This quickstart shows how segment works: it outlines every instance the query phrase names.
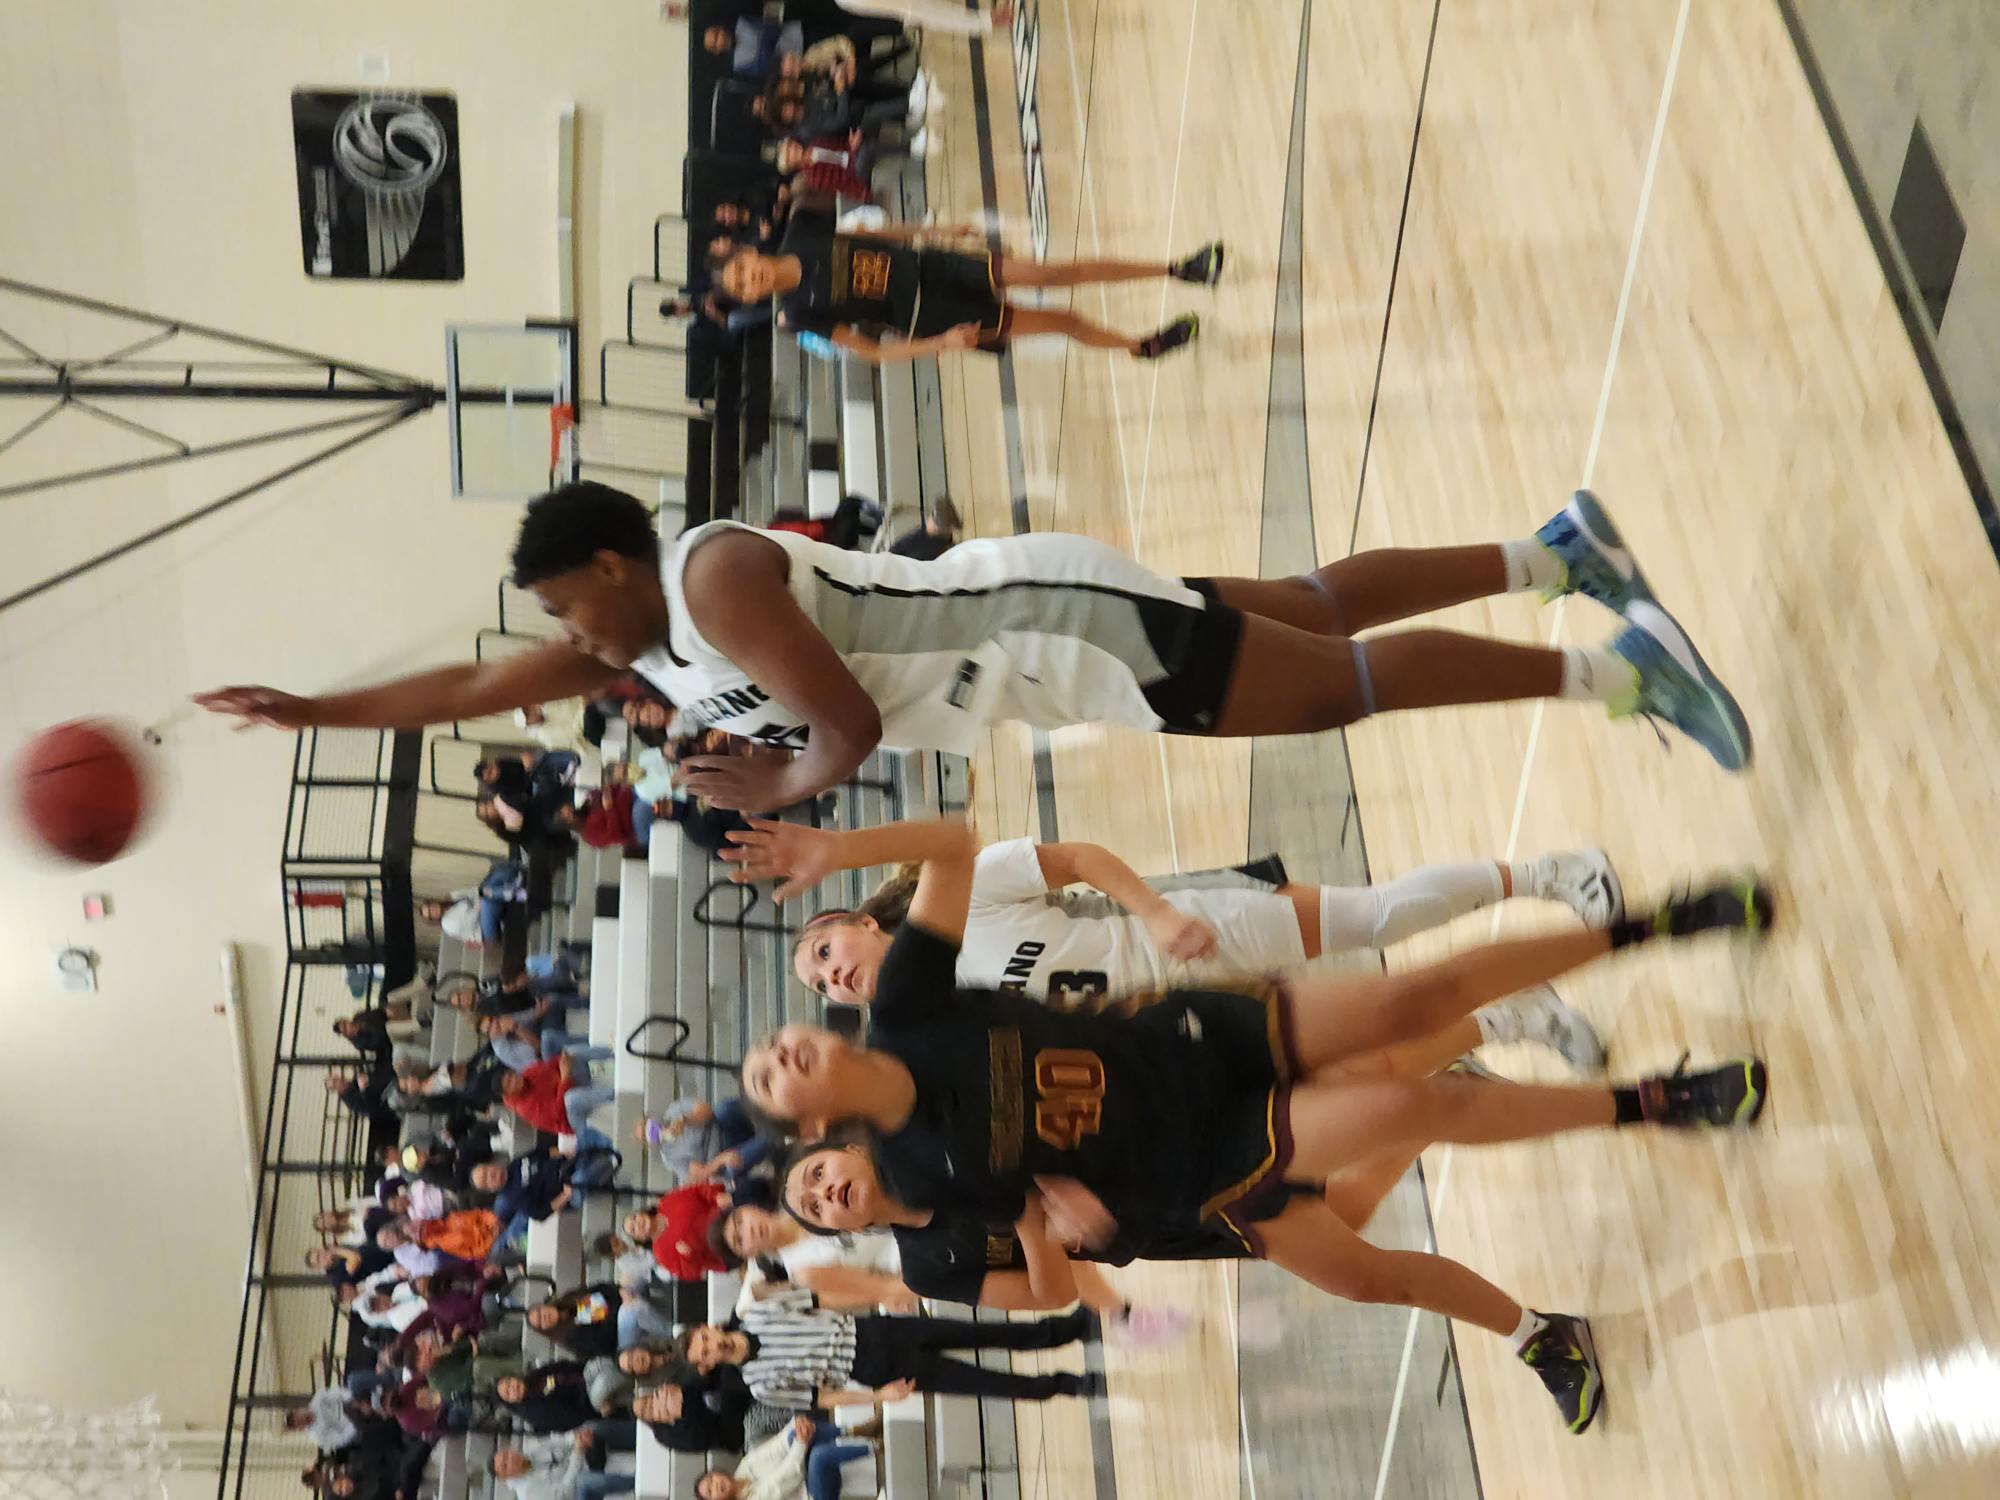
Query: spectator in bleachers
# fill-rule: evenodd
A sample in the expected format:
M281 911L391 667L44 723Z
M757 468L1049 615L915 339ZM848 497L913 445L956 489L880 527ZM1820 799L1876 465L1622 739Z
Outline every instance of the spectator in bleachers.
M331 1386L315 1391L306 1405L286 1411L284 1424L287 1430L302 1431L322 1452L333 1452L349 1446L360 1434L355 1417L367 1415L365 1409L354 1402L344 1386Z
M356 1284L394 1264L393 1255L371 1244L355 1248L321 1246L306 1250L304 1260L309 1269L322 1273L335 1289Z
M419 910L426 918L437 922L445 934L472 948L500 943L503 922L510 908L523 907L528 899L528 867L523 860L496 861L476 889L455 891L449 901L431 899L422 903Z
M759 1135L740 1101L732 1098L713 1103L691 1096L672 1102L661 1115L644 1117L634 1125L633 1138L655 1149L659 1161L676 1185L712 1180L727 1172L749 1172L769 1158L772 1145Z
M872 1310L879 1306L901 1314L917 1312L917 1297L900 1281L900 1261L893 1235L822 1235L810 1233L784 1213L743 1204L729 1209L710 1225L709 1246L726 1271L748 1268L738 1309L789 1285L810 1290L823 1306L839 1310ZM783 1271L782 1279L771 1278L760 1267L769 1260Z
M481 796L488 797L509 809L517 819L526 816L531 799L532 752L520 752L480 760L475 764L474 775Z
M371 1130L394 1131L400 1128L400 1116L388 1096L396 1077L388 1059L378 1059L367 1074L342 1070L329 1071L325 1079L325 1089L344 1107L352 1111L366 1121Z
M673 706L657 698L629 699L622 706L621 712L633 735L641 744L655 748L664 747L668 742L668 727L673 716Z
M577 754L580 763L587 754L595 752L601 740L606 719L595 706L575 697L521 708L515 711L515 721L518 727L531 735L544 750Z
M621 1369L616 1355L600 1355L585 1362L586 1391L593 1405L603 1417L630 1416L632 1398L637 1394L637 1383Z
M479 1033L500 1063L514 1071L521 1071L537 1062L566 1053L587 1062L611 1060L615 1055L612 1049L592 1044L587 1037L576 1036L547 1021L546 1012L541 1020L522 1020L520 1014L479 1018L477 1025Z
M657 1264L648 1247L632 1243L616 1232L608 1231L594 1236L586 1246L586 1253L595 1260L611 1262L613 1278L621 1287L646 1288L654 1280Z
M631 784L607 774L607 784L588 792L582 800L559 812L558 825L574 832L585 843L600 849L645 849L655 814L650 804L639 803Z
M459 1209L437 1218L415 1222L406 1220L377 1232L377 1244L394 1252L414 1246L420 1251L432 1251L464 1261L484 1260L498 1238L499 1220L489 1209ZM420 1272L413 1261L401 1261L412 1275L429 1274L440 1267L433 1264Z
M536 1432L567 1432L594 1420L597 1415L589 1400L582 1365L572 1360L555 1360L536 1366L520 1376L505 1377L496 1384L495 1395L514 1417Z
M868 1459L867 1472L873 1475L873 1444L859 1440L842 1441L837 1426L800 1415L779 1432L750 1448L733 1473L717 1468L698 1476L695 1489L696 1500L837 1500L843 1492L843 1467Z
M1096 1319L1086 1310L1022 1321L982 1322L955 1319L848 1314L818 1307L811 1292L794 1288L753 1303L733 1329L703 1323L687 1330L676 1340L676 1353L704 1374L726 1364L737 1366L752 1396L768 1404L800 1410L899 1400L916 1390L1030 1400L1087 1395L1101 1389L1100 1378L1063 1373L1034 1375L991 1369L950 1356L947 1352L1055 1348L1090 1336Z
M911 124L909 91L905 85L852 81L843 86L827 75L803 75L795 70L778 74L751 102L751 113L773 137L804 141L859 133L865 142L875 142L884 130L896 125L913 131L904 148L910 156L921 159L927 155L930 138ZM725 286L726 295L736 296Z
M394 1281L387 1284L359 1290L349 1309L355 1317L371 1328L388 1329L399 1335L427 1310L422 1298L410 1282Z
M624 1234L635 1241L650 1242L655 1260L677 1280L692 1281L723 1268L707 1244L708 1226L727 1204L723 1188L714 1182L698 1182L663 1193L654 1210L636 1210L625 1216Z
M496 1450L489 1464L490 1472L505 1483L516 1500L600 1500L606 1496L632 1493L636 1482L634 1475L602 1469L608 1445L592 1424L573 1433L524 1439Z
M737 19L733 27L716 24L704 28L702 48L711 55L729 58L732 71L737 78L760 82L769 77L781 57L801 55L805 48L803 27L797 22L745 17Z
M544 1335L579 1360L615 1355L619 1346L618 1315L622 1305L621 1287L611 1282L598 1282L572 1288L528 1310L525 1319L528 1327Z
M504 1074L501 1083L501 1099L507 1108L538 1129L553 1135L576 1133L589 1128L589 1114L613 1101L616 1091L609 1085L591 1085L589 1066L564 1053L517 1073Z
M682 1380L668 1382L636 1394L632 1401L633 1416L648 1424L656 1440L672 1451L698 1453L718 1449L741 1452L745 1441L745 1415L752 1401L739 1381L709 1389L700 1376L691 1373Z
M386 1398L383 1404L384 1414L392 1418L404 1433L414 1438L433 1440L444 1435L446 1415L444 1397L420 1377L415 1377L405 1382Z

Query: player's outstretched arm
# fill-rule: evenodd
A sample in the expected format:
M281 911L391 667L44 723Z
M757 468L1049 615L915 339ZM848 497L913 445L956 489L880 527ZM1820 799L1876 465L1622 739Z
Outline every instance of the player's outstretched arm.
M1085 883L1113 900L1143 923L1156 946L1173 958L1189 962L1210 955L1216 947L1216 935L1208 924L1175 908L1115 853L1094 843L1063 843L1037 845L1036 854L1043 876L1052 892L1074 883Z
M436 669L349 692L319 696L300 696L261 686L234 686L195 695L195 702L209 710L277 728L332 727L411 729L601 692L617 680L622 673L565 643L557 642L505 659Z

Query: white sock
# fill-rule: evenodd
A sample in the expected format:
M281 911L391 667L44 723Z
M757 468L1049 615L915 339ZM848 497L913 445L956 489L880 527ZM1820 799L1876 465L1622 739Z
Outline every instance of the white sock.
M1478 1028L1482 1044L1507 1044L1524 1040L1526 1035L1524 1018L1517 1007L1506 1001L1492 1003L1474 1012L1473 1017Z
M1562 648L1563 668L1558 697L1569 700L1617 703L1631 698L1636 689L1637 671L1630 663L1609 650L1596 648Z
M1518 1353L1537 1335L1549 1326L1548 1320L1524 1306L1520 1323L1509 1337L1513 1349Z
M1506 579L1506 592L1517 592L1554 588L1563 582L1565 570L1561 560L1535 537L1500 543Z
M1392 881L1367 887L1325 886L1320 891L1321 948L1324 953L1390 945L1498 901L1502 895L1499 868L1491 862L1428 866Z
M1508 865L1514 898L1543 900L1550 899L1550 891L1554 881L1554 861L1545 855L1524 861L1513 861Z

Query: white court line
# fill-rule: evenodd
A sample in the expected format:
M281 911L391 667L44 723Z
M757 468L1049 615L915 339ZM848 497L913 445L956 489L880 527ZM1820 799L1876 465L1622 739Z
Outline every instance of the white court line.
M1628 252L1581 482L1587 488L1591 482L1599 452L1620 351L1671 101L1683 47L1691 0L1681 0L1638 198ZM1385 1493L1421 1310L1410 1316L1373 1499L1381 1500ZM1503 858L1511 861L1516 851L1547 700L1536 701ZM1440 1149L1438 1180L1431 1200L1429 1249L1436 1251L1435 1227L1442 1214L1447 1195L1454 1150L1448 1144ZM1560 636L1567 598L1555 608L1548 644L1553 647ZM1496 904L1489 936L1497 936L1501 911Z
M1089 120L1076 67L1077 51L1066 5L1063 18L1074 114L1081 123L1082 136L1078 149L1080 192L1088 218L1092 258L1102 258L1102 241L1095 199L1090 188L1090 161L1088 153ZM1133 489L1123 427L1120 387L1115 356L1106 373L1112 401L1122 490L1133 556L1139 556L1141 546L1140 512L1134 506ZM1171 868L1180 868L1177 829L1164 736L1156 736L1156 754L1162 775ZM1191 17L1188 63L1181 106L1182 140L1184 145L1188 90L1191 86L1191 68L1199 0ZM1101 314L1108 319L1110 314L1108 286L1098 285ZM1172 203L1177 205L1180 157L1178 146L1173 181ZM1150 468L1151 411L1149 407L1147 472ZM1171 237L1173 212L1171 207L1168 232ZM1077 297L1071 292L1072 307ZM1084 226L1078 225L1079 239Z
M1175 159L1170 178L1169 209L1162 258L1171 264L1188 117L1187 104L1191 89L1192 65L1198 28L1199 0L1194 0L1190 13L1190 31L1184 74ZM1151 457L1161 362L1155 360L1149 392L1144 460L1140 485L1139 514L1144 517L1149 496ZM1162 282L1155 328L1164 326L1168 297L1175 283L1168 278Z

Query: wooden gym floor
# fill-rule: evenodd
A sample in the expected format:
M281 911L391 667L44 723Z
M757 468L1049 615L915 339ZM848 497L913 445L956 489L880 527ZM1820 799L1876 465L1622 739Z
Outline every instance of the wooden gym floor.
M1225 235L1231 271L1216 293L1161 282L1078 293L1078 311L1138 331L1192 306L1205 324L1194 351L1154 366L1056 345L1016 350L1017 432L1031 526L1100 536L1169 573L1257 573L1263 553L1267 448L1280 422L1301 423L1315 556L1526 535L1585 481L1610 504L1652 581L1747 707L1760 752L1750 775L1726 777L1699 750L1569 705L1389 717L1350 735L1353 788L1373 870L1389 875L1426 861L1601 844L1640 901L1688 874L1755 864L1781 884L1781 931L1758 952L1721 943L1610 962L1565 986L1604 1031L1621 1074L1757 1049L1772 1063L1775 1101L1756 1133L1709 1140L1607 1135L1428 1156L1425 1177L1440 1244L1532 1303L1593 1316L1610 1395L1593 1432L1567 1437L1535 1380L1480 1330L1457 1330L1471 1435L1485 1495L1948 1496L2000 1493L2000 1306L1983 1251L1999 1237L2000 1012L1991 995L2000 892L1981 853L2000 826L1986 748L2000 738L2000 578L1774 6L1765 0L1495 0L1479 5L1347 0L1044 0L1036 77L1053 257L1176 255ZM1206 1315L1196 1341L1136 1361L1111 1353L1110 1435L1094 1441L1077 1403L1023 1414L1023 1495L1188 1497L1468 1492L1391 1427L1319 1449L1273 1433L1313 1392L1237 1383L1237 1271L1178 1267L1123 1272L1124 1285ZM1250 839L1250 748L1090 731L1059 733L1047 762L1060 835L1104 841L1147 870L1240 859ZM958 355L944 369L953 492L980 533L1015 529L998 362ZM950 98L929 179L940 216L973 217L982 206L974 91L965 44L936 38L928 62ZM1042 831L1031 740L1007 730L980 759L979 819L992 838ZM1516 596L1451 611L1442 623L1524 640L1599 641L1612 622L1588 601L1548 609ZM1014 60L996 47L985 56L999 202L1012 246L1028 236ZM1291 326L1303 337L1302 411L1272 409L1274 352ZM1401 964L1538 920L1515 908L1390 955ZM1354 1377L1409 1382L1414 1406L1431 1407L1436 1363L1403 1359ZM1278 276L1288 165L1303 246L1296 289ZM1296 798L1341 805L1347 788L1299 781Z

